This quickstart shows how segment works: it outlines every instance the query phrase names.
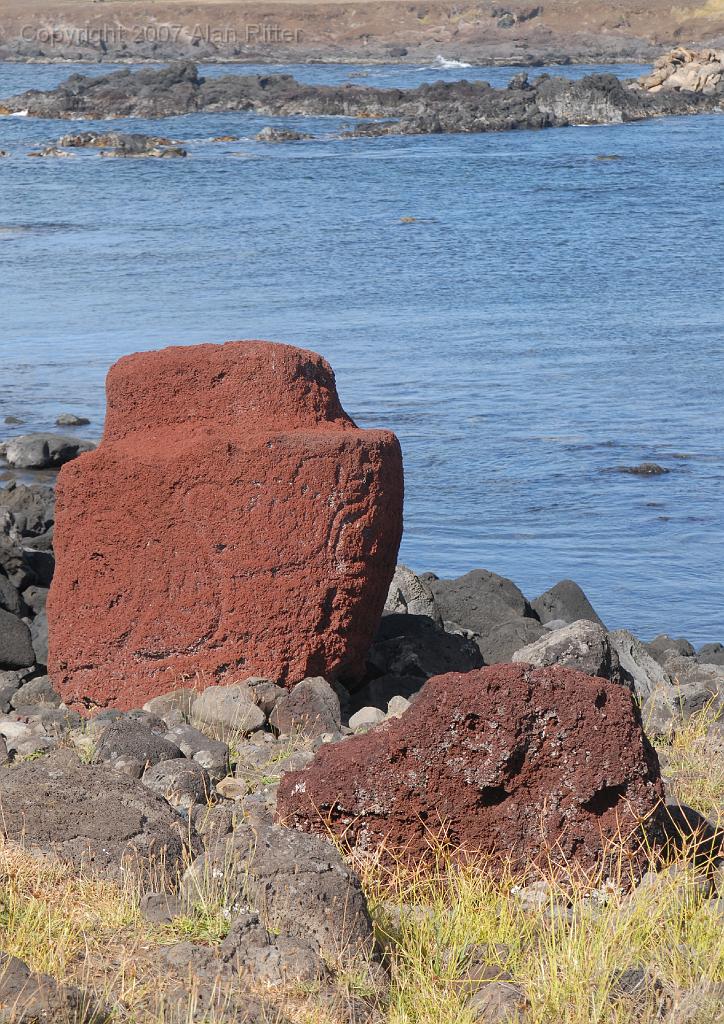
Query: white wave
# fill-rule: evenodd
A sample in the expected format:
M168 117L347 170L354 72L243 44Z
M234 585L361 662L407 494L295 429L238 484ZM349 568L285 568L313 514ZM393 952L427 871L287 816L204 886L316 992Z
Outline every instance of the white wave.
M436 66L442 68L448 69L461 68L469 68L473 66L469 63L452 59L446 59L441 55L437 55L436 60Z
M14 112L9 116L14 117L29 117L29 110L28 109L20 111Z

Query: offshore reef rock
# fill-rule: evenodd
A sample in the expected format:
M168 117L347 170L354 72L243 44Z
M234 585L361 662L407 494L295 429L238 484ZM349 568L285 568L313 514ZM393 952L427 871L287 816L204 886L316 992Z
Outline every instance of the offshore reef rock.
M358 852L402 854L416 862L435 855L431 843L439 833L461 855L482 854L518 869L550 857L555 864L573 861L588 869L604 859L607 840L628 839L633 864L644 861L640 824L659 806L663 793L657 756L645 738L631 692L620 685L560 667L536 669L523 665L501 665L461 674L456 673L429 679L402 719L394 719L364 735L320 748L308 769L283 775L277 805L280 821L322 835L329 829Z
M207 79L201 76L195 63L179 61L161 70L144 69L133 73L128 67L108 75L93 77L75 74L49 92L32 90L2 102L8 112L28 111L33 117L74 119L153 118L204 112L250 111L273 117L304 116L334 116L366 119L351 134L365 135L479 132L621 122L668 115L697 113L720 109L722 103L721 82L712 90L667 89L656 92L608 74L588 75L576 81L543 75L530 82L525 74L515 75L508 88L495 89L486 81L434 82L411 89L385 89L349 83L325 86L299 82L289 75L225 75Z
M107 381L108 411L104 437L98 449L67 466L59 476L55 542L57 568L48 602L51 675L66 704L78 710L112 706L134 708L191 680L196 689L258 676L293 684L308 676L360 675L385 602L401 537L403 483L400 445L389 431L358 429L340 405L331 368L319 355L289 346L253 341L171 348L124 358L111 369Z

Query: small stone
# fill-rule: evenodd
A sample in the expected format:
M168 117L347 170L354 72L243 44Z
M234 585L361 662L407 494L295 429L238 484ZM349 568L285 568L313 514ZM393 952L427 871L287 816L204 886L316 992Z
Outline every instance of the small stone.
M349 720L349 726L355 733L368 731L386 720L386 716L385 712L378 708L372 707L366 707L361 709L351 716Z
M213 779L221 779L228 773L229 761L229 748L227 744L217 740L212 739L199 730L189 725L180 724L171 728L165 735L166 739L177 745L186 758L192 758L195 762L208 771Z
M43 675L30 680L22 685L16 692L10 702L12 707L16 708L34 705L47 705L58 708L61 702L60 697L53 688L49 676Z
M129 757L119 757L109 762L109 766L115 770L124 774L131 778L139 780L143 775L145 766L143 762Z
M411 705L410 701L406 698L397 694L388 702L387 717L400 718L408 710Z
M244 681L250 689L254 701L267 717L270 716L280 698L284 696L287 692L286 688L269 679L257 677L252 677Z
M188 913L188 901L176 896L166 893L150 892L142 895L139 906L140 912L146 920L153 924L162 925L171 923L174 918L182 916Z
M56 749L58 745L58 740L54 738L42 736L34 736L16 744L14 752L16 760L31 758L37 755Z
M143 710L155 715L165 720L169 711L180 711L186 718L190 717L193 705L198 696L198 691L190 688L180 688L152 698L143 705Z
M239 779L233 776L229 776L219 781L216 785L216 791L222 798L234 801L244 799L249 793L249 789L245 780Z

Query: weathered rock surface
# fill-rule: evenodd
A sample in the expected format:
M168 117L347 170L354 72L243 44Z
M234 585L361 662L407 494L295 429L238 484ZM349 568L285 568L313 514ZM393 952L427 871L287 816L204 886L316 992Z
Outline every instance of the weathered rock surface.
M57 569L47 606L50 626L50 674L67 704L83 709L101 706L134 707L193 678L195 686L234 682L255 675L294 683L310 675L360 675L393 575L402 524L402 467L398 440L388 431L358 429L339 404L332 370L321 357L301 349L263 342L236 342L165 350L123 358L108 374L108 417L101 447L64 468L59 477L55 542Z
M532 609L543 624L556 620L561 620L570 623L583 619L597 623L605 629L605 626L579 585L573 581L567 579L558 582L531 602Z
M156 796L138 782L120 773L95 765L53 763L54 755L45 760L28 762L4 769L0 775L0 804L4 834L10 839L23 842L28 848L56 856L94 874L118 878L125 864L142 872L160 868L162 861L171 876L182 868L184 845L188 830L167 803Z
M220 740L224 740L253 732L263 727L266 721L264 713L256 704L250 688L245 682L226 686L211 686L201 693L194 702L191 713L192 722Z
M535 669L515 664L429 679L402 720L392 720L361 737L319 749L309 769L283 776L278 795L279 819L314 833L330 828L346 843L364 853L387 847L417 861L430 855L430 837L442 828L455 849L480 852L518 868L549 853L553 860L573 859L588 866L601 860L605 841L622 832L636 848L638 823L654 812L663 794L656 755L645 738L631 692L625 687L560 667Z
M627 677L640 701L644 701L658 688L668 689L671 685L672 681L669 675L649 653L644 644L628 631L623 629L608 633L608 641L618 658L622 673Z
M450 671L465 671L482 666L483 660L477 644L467 637L438 629L428 616L407 614L391 614L384 617L368 655L368 662L373 674L378 677L390 675L397 676L416 677L421 680Z
M517 75L507 89L494 89L485 81L435 82L407 90L377 88L348 83L338 86L322 86L299 82L288 75L228 75L205 79L192 62L180 61L160 70L121 70L103 77L74 74L50 92L33 90L2 101L3 108L11 112L28 110L31 116L50 118L153 118L197 112L248 110L272 116L325 115L376 119L359 125L353 134L373 135L495 131L526 128L562 127L571 124L616 123L674 114L695 113L720 109L720 95L668 90L655 93L607 74L592 74L576 81L544 75L530 83L525 74Z
M480 650L485 664L489 665L510 662L515 652L523 647L535 642L547 634L546 628L534 618L526 617L516 617L495 624L489 628L484 636L475 636L474 640Z
M91 451L95 446L92 442L54 434L35 433L12 438L3 445L6 460L12 467L28 469L42 469L58 467L78 457L81 453Z
M556 630L549 632L533 643L515 652L512 658L513 662L530 664L541 668L553 665L565 666L587 674L616 682L630 682L622 675L618 656L611 644L607 633L601 626L587 620L581 620Z
M252 911L261 913L271 930L280 935L313 941L321 954L333 961L344 955L350 962L359 956L363 959L373 953L375 944L368 909L359 879L345 863L336 849L328 841L277 826L256 826L240 825L228 839L219 840L191 865L184 876L182 891L191 901L203 888L205 879L212 878L217 870L224 876L224 898L229 907L249 907Z

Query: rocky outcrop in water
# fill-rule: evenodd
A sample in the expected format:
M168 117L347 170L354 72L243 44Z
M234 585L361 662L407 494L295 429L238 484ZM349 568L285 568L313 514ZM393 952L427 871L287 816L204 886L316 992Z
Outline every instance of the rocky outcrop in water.
M7 111L28 111L31 116L46 118L157 118L200 112L252 111L273 116L342 116L363 119L351 135L418 134L449 132L479 132L625 122L666 115L699 113L721 109L724 89L709 93L667 90L654 93L606 74L589 75L577 81L545 75L531 82L524 73L515 76L506 89L496 89L484 81L439 82L407 90L377 88L354 84L324 86L301 83L288 75L251 76L231 75L205 79L193 63L179 62L161 70L119 71L107 76L93 77L74 74L49 93L33 90L2 102Z
M678 47L657 60L651 73L640 78L637 83L644 89L652 93L671 90L709 94L722 94L724 87L724 50L693 51L682 47Z
M124 358L110 370L107 383L108 411L103 440L97 450L68 465L59 477L55 549L58 563L48 604L51 674L64 700L73 708L135 707L191 678L197 688L256 675L294 683L309 675L361 675L393 574L402 526L402 465L398 440L388 431L359 429L341 408L332 370L319 355L289 346L254 341L172 348Z
M171 139L135 133L110 132L106 133L82 132L82 133L64 135L58 142L58 147L92 149L98 149L102 157L149 157L162 158L187 156L187 151Z

